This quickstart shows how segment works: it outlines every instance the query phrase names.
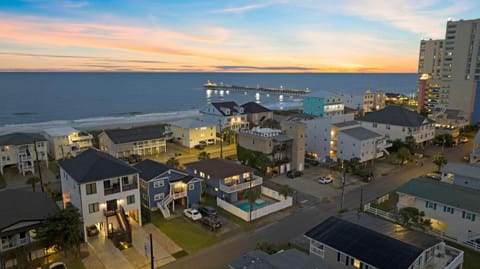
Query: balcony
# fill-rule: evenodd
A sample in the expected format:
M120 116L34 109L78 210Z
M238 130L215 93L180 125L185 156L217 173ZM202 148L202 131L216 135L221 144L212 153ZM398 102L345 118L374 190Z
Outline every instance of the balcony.
M263 181L264 180L260 177L254 176L250 181L242 182L244 183L235 184L228 186L221 183L219 187L219 188L222 192L231 193L236 192L253 187L260 185L262 185Z
M30 243L34 241L35 240L29 240L27 237L21 238L17 235L15 237L8 240L2 241L4 242L0 242L0 251L4 251L16 248Z
M118 193L122 190L120 190L120 186L119 184L117 185L113 185L113 186L109 188L105 188L104 191L104 195L108 195L116 193Z
M185 197L187 196L187 192L185 191L181 192L175 192L171 193L171 196L174 200Z
M125 191L131 190L133 189L137 189L138 187L138 185L135 181L134 183L128 184L126 184L122 185L122 190Z

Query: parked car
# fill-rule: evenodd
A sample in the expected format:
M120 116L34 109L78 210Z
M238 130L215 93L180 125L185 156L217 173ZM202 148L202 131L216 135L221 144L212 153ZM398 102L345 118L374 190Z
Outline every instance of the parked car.
M95 225L93 225L86 228L87 231L87 234L89 237L96 236L99 234L99 231Z
M206 147L206 145L198 144L194 146L195 149L202 150Z
M208 139L207 142L208 145L211 145L215 143L215 140L213 139Z
M133 154L128 157L128 162L130 163L134 163L141 162L142 160L142 156L138 154Z
M466 137L461 137L459 140L460 143L466 143L470 140Z
M328 176L324 176L320 178L319 177L318 182L321 184L328 184L333 182L333 178Z
M315 166L319 165L319 161L315 159L310 158L306 158L305 161L307 163L311 165Z
M196 220L200 220L202 217L201 213L196 209L190 208L188 208L183 211L184 215L185 216L190 219L196 221Z
M426 176L432 179L437 180L441 180L441 175L440 173L436 173L432 172L433 173L427 173Z
M66 263L60 262L56 262L52 264L47 268L52 269L67 269L66 265L64 264Z
M296 170L291 170L287 172L287 177L292 178L294 178L302 176L304 174L300 171Z
M205 207L201 207L197 210L203 215L201 216L216 217L217 217L217 210L214 208L210 206L203 206Z
M209 229L213 231L214 230L222 227L222 224L217 218L208 216L201 219L202 223L208 227L209 227Z

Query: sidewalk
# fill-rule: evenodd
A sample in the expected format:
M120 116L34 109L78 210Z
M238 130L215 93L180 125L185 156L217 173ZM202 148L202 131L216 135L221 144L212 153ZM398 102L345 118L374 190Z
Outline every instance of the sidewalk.
M94 238L89 238L88 244L90 256L83 260L86 268L100 268L113 269L135 269L118 248L115 247L111 241L107 238L99 235L98 237Z

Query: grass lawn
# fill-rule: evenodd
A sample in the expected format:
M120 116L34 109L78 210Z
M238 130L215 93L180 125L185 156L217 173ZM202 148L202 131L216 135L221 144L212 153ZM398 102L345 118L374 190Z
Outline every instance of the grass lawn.
M447 245L449 245L456 248L461 250L464 251L464 259L463 268L466 269L475 269L479 268L480 262L480 253L473 250L462 245L457 244L450 241L446 241Z
M168 236L188 253L192 253L216 243L218 239L214 236L209 234L208 231L197 225L183 216L168 220L163 219L160 215L152 216L152 223Z
M389 195L389 199L380 204L372 204L371 206L384 211L389 212L394 212L396 208L396 205L398 201L398 194L395 192L390 192Z

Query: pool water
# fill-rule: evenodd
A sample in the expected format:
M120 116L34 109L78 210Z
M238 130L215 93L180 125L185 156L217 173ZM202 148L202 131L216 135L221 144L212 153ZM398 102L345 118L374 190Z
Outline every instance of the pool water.
M263 207L269 204L268 203L267 201L261 199L257 199L254 204L253 206L253 210L255 210ZM235 205L239 208L246 212L250 212L249 211L250 206L248 201Z

